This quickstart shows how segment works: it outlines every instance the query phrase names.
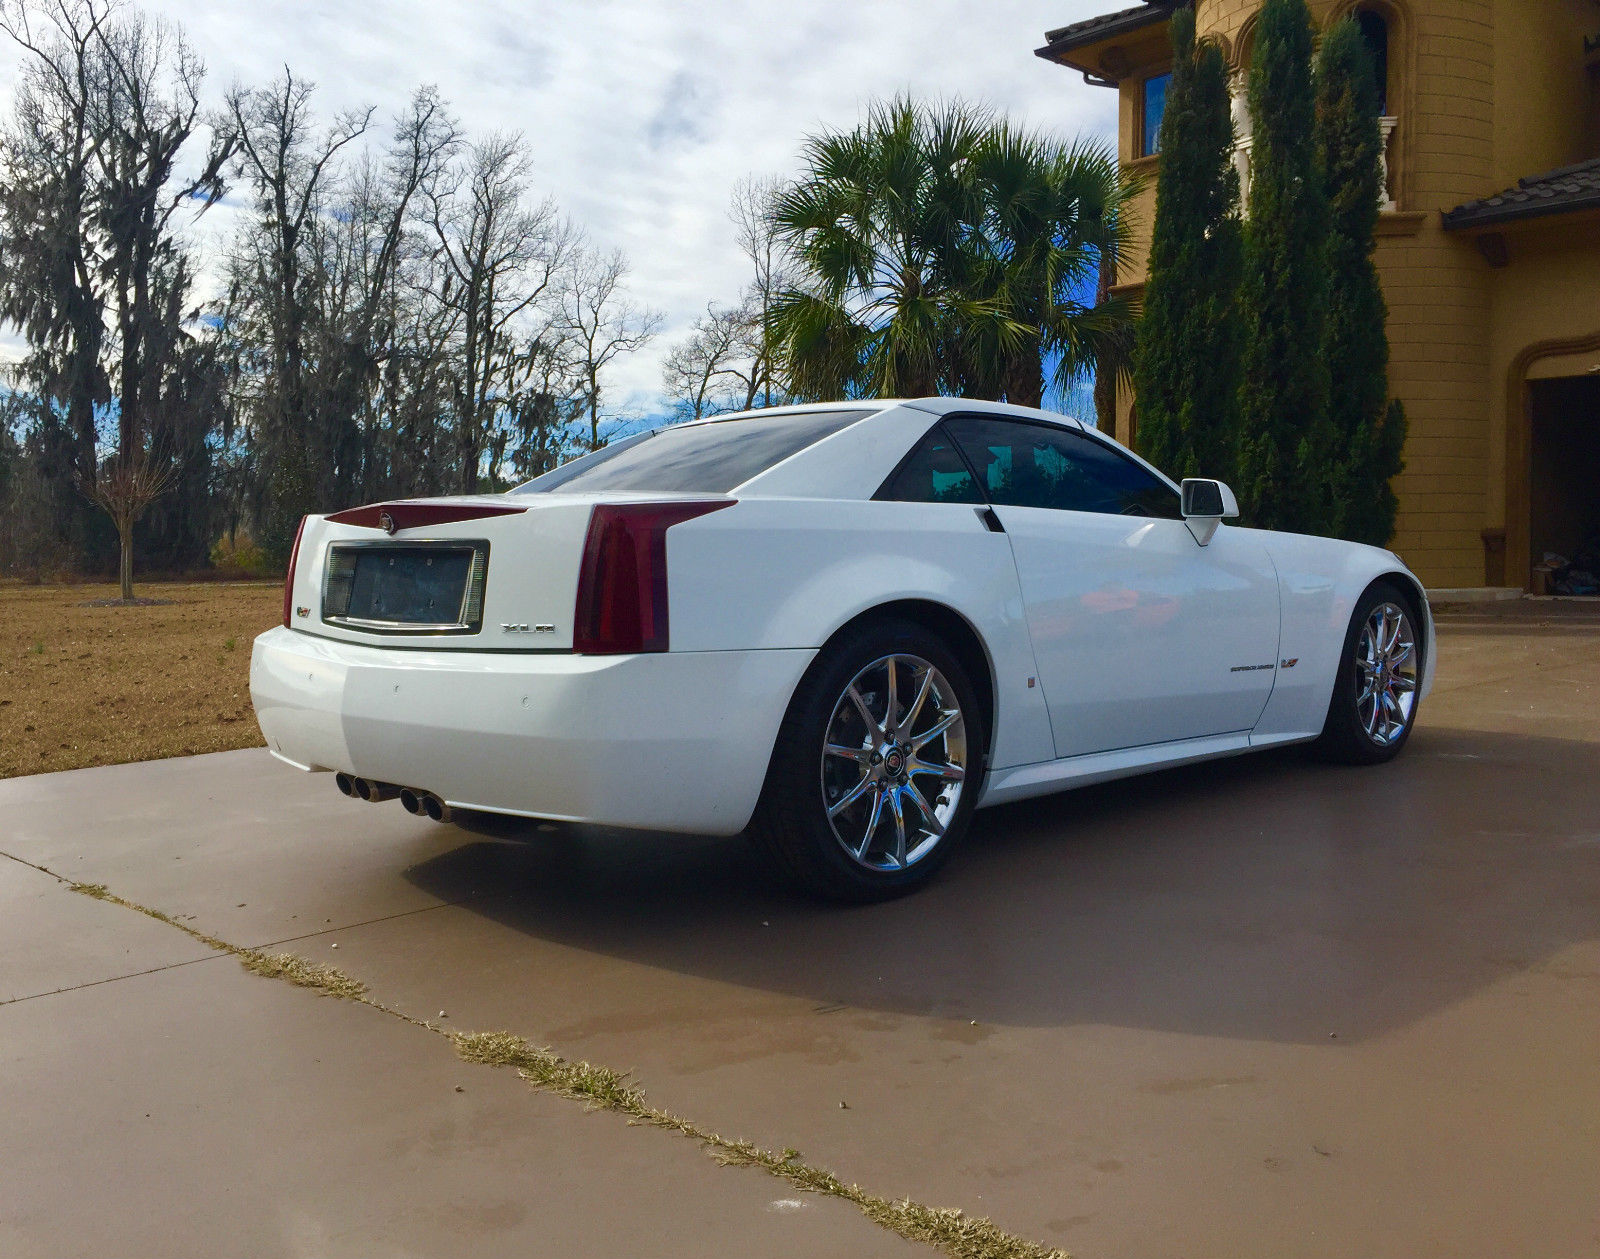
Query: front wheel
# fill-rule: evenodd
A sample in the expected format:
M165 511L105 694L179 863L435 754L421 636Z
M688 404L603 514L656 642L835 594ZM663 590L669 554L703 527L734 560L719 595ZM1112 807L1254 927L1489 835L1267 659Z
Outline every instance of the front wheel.
M1390 582L1379 582L1369 589L1356 608L1347 636L1319 747L1331 759L1352 764L1376 764L1395 758L1408 739L1415 721L1420 695L1423 644L1419 632L1420 619L1412 597Z
M802 681L779 732L755 825L755 837L783 872L807 890L831 899L862 902L902 895L929 881L964 837L976 802L985 734L975 691L961 664L936 636L912 623L886 621L850 629L828 646Z

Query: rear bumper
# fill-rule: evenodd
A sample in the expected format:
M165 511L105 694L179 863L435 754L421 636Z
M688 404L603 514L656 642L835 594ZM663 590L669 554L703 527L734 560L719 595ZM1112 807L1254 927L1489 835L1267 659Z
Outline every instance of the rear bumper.
M716 834L735 834L747 824L759 796L777 730L798 681L816 653L811 650L691 652L612 657L391 649L338 642L279 627L254 640L250 690L263 734L273 755L305 770L337 770L434 793L456 807L633 828Z

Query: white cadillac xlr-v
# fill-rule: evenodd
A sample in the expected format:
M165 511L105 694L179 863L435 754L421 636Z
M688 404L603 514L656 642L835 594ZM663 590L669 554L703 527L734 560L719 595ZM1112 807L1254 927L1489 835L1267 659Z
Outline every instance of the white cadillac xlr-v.
M839 403L753 412L643 433L575 460L506 494L388 502L304 520L285 588L283 623L255 640L250 689L270 752L302 770L333 770L343 791L444 819L460 808L662 831L753 835L794 880L826 896L865 901L923 884L954 853L979 807L1173 765L1312 739L1342 761L1381 763L1404 746L1433 673L1433 627L1423 587L1393 553L1363 545L1233 526L1235 497L1220 481L1173 482L1105 436L1063 417L989 402L928 399Z

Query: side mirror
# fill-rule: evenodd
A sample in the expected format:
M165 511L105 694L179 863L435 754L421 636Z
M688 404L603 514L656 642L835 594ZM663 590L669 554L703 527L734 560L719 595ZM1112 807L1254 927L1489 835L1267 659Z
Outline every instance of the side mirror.
M1240 513L1235 495L1224 482L1208 479L1190 478L1183 481L1181 487L1181 510L1187 526L1199 545L1206 546L1213 536L1220 521L1225 518L1237 518Z

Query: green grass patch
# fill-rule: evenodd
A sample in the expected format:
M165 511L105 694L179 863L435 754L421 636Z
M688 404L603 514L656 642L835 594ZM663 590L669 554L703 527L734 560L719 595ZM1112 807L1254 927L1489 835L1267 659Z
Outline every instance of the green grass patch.
M366 997L369 991L366 984L331 966L313 962L292 953L269 954L253 950L244 950L238 954L245 969L266 978L280 978L298 986L314 989L325 995L343 999L360 1000Z

